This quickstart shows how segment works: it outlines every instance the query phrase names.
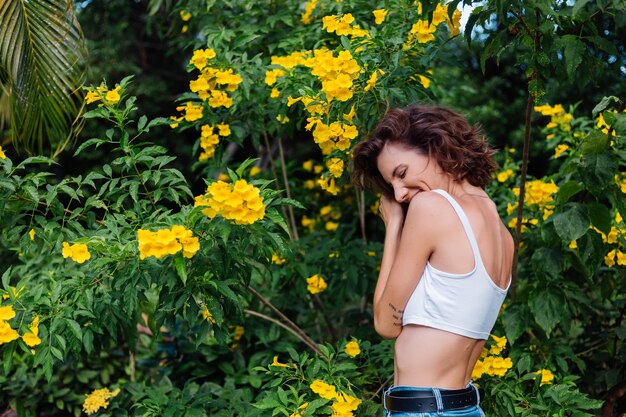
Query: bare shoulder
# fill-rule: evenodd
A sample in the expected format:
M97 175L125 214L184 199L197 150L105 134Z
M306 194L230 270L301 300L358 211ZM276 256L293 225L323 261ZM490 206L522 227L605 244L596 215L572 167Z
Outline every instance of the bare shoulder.
M407 215L407 221L416 221L425 227L432 226L436 226L446 221L447 214L452 213L450 203L441 195L432 191L422 191L412 198L409 204Z

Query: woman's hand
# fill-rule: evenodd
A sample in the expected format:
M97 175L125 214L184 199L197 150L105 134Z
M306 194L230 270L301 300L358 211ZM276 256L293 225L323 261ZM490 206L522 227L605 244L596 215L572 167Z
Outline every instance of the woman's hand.
M380 200L379 207L379 211L382 218L386 226L395 223L402 225L404 221L406 213L404 208L402 204L398 203L395 199L383 195Z

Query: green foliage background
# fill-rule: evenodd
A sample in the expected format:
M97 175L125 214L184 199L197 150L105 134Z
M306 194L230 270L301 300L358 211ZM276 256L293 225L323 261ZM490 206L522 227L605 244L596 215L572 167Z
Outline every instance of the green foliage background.
M306 415L331 415L330 403L310 391L311 382L319 378L362 400L355 416L381 415L380 395L393 373L392 344L374 335L370 306L381 251L382 226L373 209L377 196L351 189L345 173L337 196L310 184L326 173L325 158L305 128L307 116L300 103L287 107L286 96L320 91L320 83L301 67L275 85L283 95L276 101L264 81L272 57L317 48L352 51L365 72L355 81L355 97L332 105L328 122L339 119L354 105L360 140L387 108L417 101L447 103L481 125L499 152L500 167L514 175L488 186L506 223L516 217L506 207L519 201L512 188L519 187L524 137L529 137L530 176L558 186L545 219L542 207L527 203L517 278L493 334L509 338L505 354L514 364L503 378L484 376L477 382L488 392L482 406L490 416L618 415L625 403L616 394L626 379L625 270L619 262L608 267L605 256L624 249L623 225L615 215L626 216L624 190L626 116L622 97L611 97L623 89L625 5L597 0L571 3L489 1L475 6L463 35L454 38L443 24L433 41L407 50L401 47L417 19L431 17L437 3L424 2L421 17L412 2L318 1L309 26L302 23L303 4L289 0L274 1L261 5L246 1L114 2L81 2L74 5L88 40L91 60L87 74L91 84L121 85L122 99L117 105L89 106L80 142L54 160L39 156L25 158L3 143L8 158L0 161L0 269L4 305L12 305L19 315L9 323L25 332L34 314L39 315L41 345L31 349L20 340L1 345L0 408L17 410L19 416L81 414L85 395L98 388L122 389L98 415L134 415L292 416L307 401ZM244 77L231 108L207 109L203 120L168 126L177 106L192 98L187 83L196 77L188 63L194 49L214 48L220 63ZM269 213L262 221L244 227L219 218L209 220L192 202L220 173L248 180L262 189ZM201 239L201 250L190 260L177 255L139 260L136 230L165 228L183 224ZM349 13L372 34L369 45L324 31L321 16ZM228 123L233 131L208 162L197 161L201 122ZM568 126L545 127L549 121L531 108L542 103L561 104L573 117ZM61 257L63 241L87 244L93 257L82 265ZM320 273L328 283L327 291L310 295L305 278ZM534 371L548 368L556 376L553 384L541 385ZM371 11L380 7L390 10L385 23L376 26ZM374 68L385 71L371 91L363 90ZM358 339L362 352L354 358L344 352L345 344ZM554 148L563 143L570 149L555 159ZM215 323L202 318L203 305L212 313ZM322 170L317 174L302 164L310 160ZM415 75L433 78L427 89ZM290 123L277 122L276 115L289 116ZM191 14L190 21L181 20L181 10ZM618 231L614 240L606 239L613 227ZM348 162L348 154L330 154ZM251 175L253 165L262 173Z

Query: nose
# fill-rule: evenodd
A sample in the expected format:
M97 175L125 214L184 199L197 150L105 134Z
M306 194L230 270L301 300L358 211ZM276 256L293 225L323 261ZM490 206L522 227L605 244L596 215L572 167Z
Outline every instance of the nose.
M401 186L397 186L395 187L394 188L394 196L395 200L399 203L405 203L408 197L408 192L407 188Z

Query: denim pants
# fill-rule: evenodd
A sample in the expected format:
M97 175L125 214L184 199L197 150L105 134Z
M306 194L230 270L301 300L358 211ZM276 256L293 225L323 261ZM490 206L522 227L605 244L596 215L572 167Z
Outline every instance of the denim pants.
M485 415L480 406L477 405L473 406L469 406L461 409L451 410L445 410L426 413L414 412L394 412L390 411L385 408L385 417L484 417ZM386 393L391 393L399 391L414 390L426 392L431 392L438 398L440 398L441 392L445 392L445 389L407 386L393 386L386 391ZM471 382L467 386L476 389Z

